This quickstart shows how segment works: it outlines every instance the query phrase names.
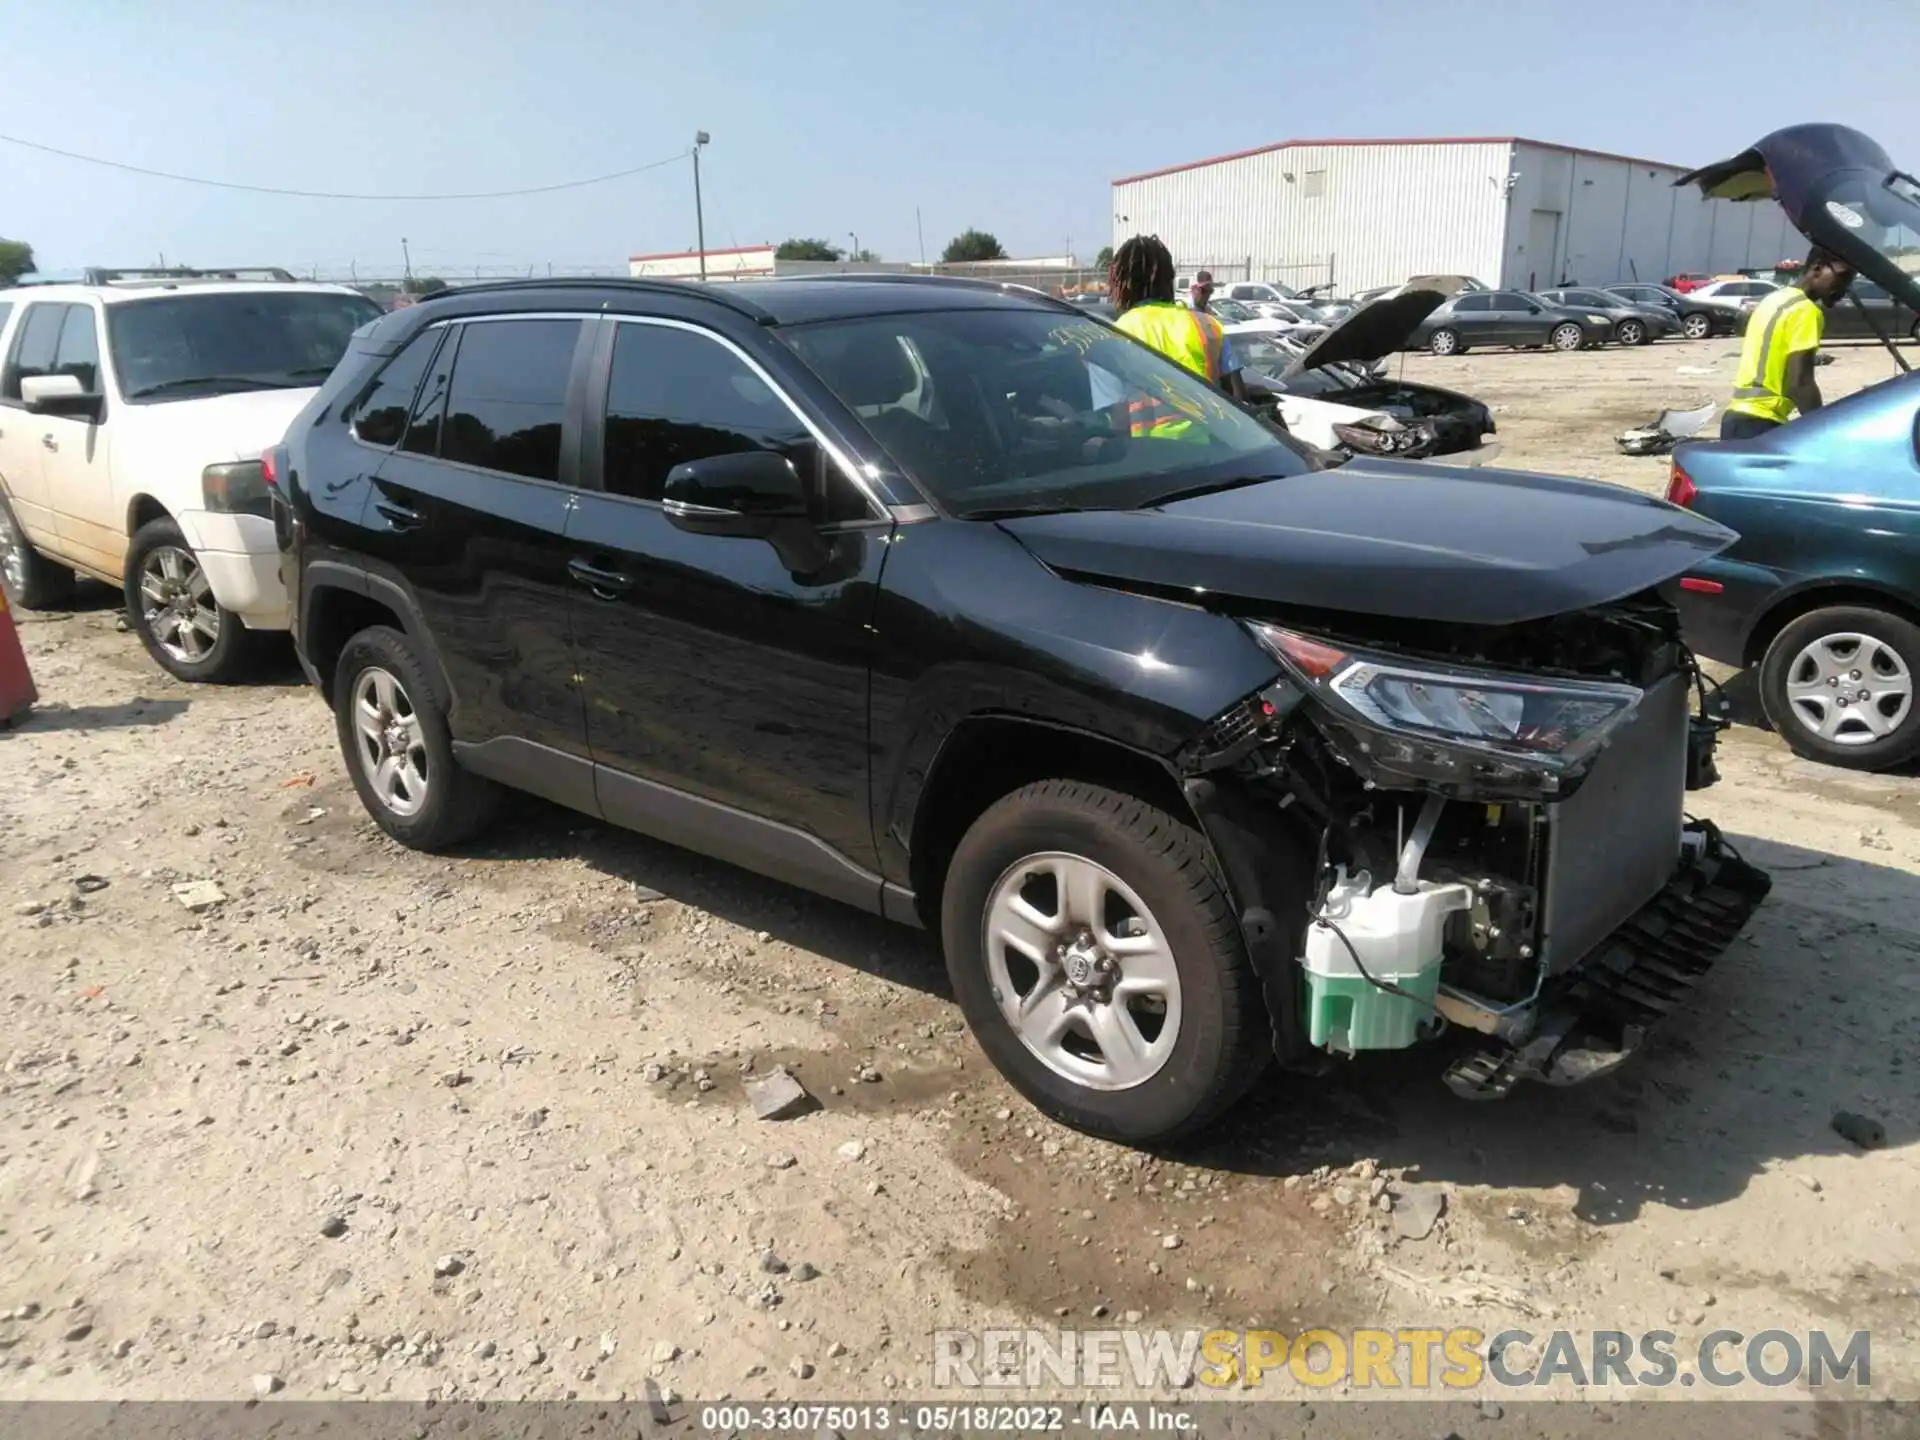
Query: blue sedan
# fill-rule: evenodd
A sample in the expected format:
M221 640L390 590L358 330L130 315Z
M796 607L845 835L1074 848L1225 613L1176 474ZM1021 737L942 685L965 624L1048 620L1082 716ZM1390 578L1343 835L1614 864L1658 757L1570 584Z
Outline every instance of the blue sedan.
M1795 752L1808 758L1864 771L1896 767L1920 755L1920 713L1915 704L1915 676L1920 667L1920 376L1916 374L1884 381L1751 441L1685 445L1675 453L1668 499L1737 530L1740 541L1679 581L1678 600L1688 643L1702 656L1740 667L1759 666L1758 691L1769 721Z

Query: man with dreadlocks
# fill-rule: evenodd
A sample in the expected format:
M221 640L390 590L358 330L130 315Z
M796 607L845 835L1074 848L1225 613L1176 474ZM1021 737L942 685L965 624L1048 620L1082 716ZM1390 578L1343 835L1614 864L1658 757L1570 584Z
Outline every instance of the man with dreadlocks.
M1119 329L1242 401L1246 394L1239 363L1218 320L1206 311L1180 305L1175 298L1175 267L1169 248L1156 236L1134 236L1117 248L1109 268L1109 297L1117 313L1116 324Z

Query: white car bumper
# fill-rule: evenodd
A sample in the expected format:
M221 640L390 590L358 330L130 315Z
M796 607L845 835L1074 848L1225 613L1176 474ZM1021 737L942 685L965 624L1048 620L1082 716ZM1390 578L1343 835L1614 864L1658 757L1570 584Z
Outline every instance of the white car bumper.
M249 629L285 630L291 627L291 607L288 590L282 576L282 558L271 519L206 511L181 511L174 517L199 561L217 602L224 608L238 615Z

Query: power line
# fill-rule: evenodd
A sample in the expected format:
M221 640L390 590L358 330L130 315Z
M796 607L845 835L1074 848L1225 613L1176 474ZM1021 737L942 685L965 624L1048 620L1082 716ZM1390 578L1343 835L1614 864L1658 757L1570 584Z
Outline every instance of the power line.
M8 135L0 135L1 142L82 163L164 180L259 194L344 201L410 202L476 201L537 195L603 184L655 170L688 158L687 150L651 163L603 175L546 185L489 192L426 194L375 194L313 191L233 182L190 176L81 154Z

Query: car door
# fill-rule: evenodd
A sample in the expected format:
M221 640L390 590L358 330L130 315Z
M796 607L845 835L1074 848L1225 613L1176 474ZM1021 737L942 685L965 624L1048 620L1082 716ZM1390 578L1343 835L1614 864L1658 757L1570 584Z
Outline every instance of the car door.
M82 564L116 578L121 574L129 537L124 509L115 503L111 464L111 428L105 407L96 416L39 414L33 417L46 452L44 470L47 492L62 551ZM98 315L91 304L66 304L50 372L78 377L86 393L104 395Z
M359 543L377 587L399 591L444 674L455 749L474 767L576 808L594 810L583 701L577 684L569 619L572 585L565 532L575 499L588 319L562 315L500 315L451 322L427 370L401 444L382 459L370 478Z
M1462 295L1451 301L1445 326L1456 329L1464 343L1471 345L1486 345L1494 342L1495 320L1489 295Z
M71 304L44 301L27 304L15 323L0 384L0 467L16 518L36 547L64 559L73 558L56 522L54 500L50 491L52 461L65 432L49 423L54 417L27 411L21 393L22 379L56 373L56 360L62 330Z
M1515 345L1530 343L1531 328L1528 322L1529 302L1516 292L1499 291L1488 295L1489 313L1485 343L1499 345Z
M844 472L818 429L746 349L714 331L674 319L620 316L605 323L584 450L602 485L583 492L568 532L575 573L573 617L601 810L609 819L872 908L879 894L868 795L867 697L872 615L891 525ZM679 463L752 450L777 451L812 481L821 551L803 561L764 539L688 533L661 506L667 473Z

